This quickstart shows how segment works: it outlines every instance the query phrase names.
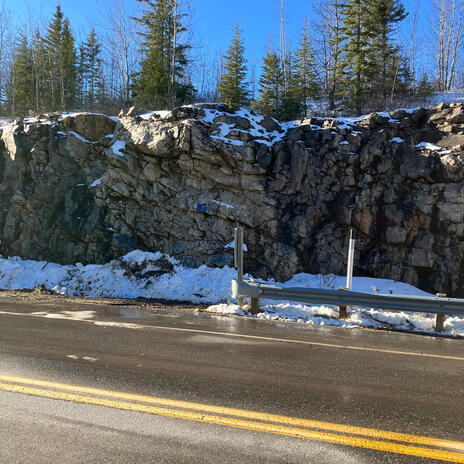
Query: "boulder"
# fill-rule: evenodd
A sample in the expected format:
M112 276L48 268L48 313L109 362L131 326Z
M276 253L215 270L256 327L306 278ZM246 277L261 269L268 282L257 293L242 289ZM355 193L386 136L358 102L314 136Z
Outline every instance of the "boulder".
M61 122L65 129L74 131L86 139L92 142L96 142L106 135L114 133L116 122L107 116L101 114L87 113L75 113L77 114L64 115Z

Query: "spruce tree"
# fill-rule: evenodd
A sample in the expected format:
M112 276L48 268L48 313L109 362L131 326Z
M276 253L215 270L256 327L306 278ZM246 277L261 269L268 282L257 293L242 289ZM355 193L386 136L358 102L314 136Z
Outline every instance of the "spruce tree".
M92 109L99 105L103 104L105 98L104 93L104 86L101 53L101 46L97 39L96 32L92 29L87 40L80 48L79 65L79 69L81 80L81 96L83 104Z
M309 22L306 20L302 31L298 48L295 55L293 83L294 87L295 96L303 110L303 114L306 118L308 114L307 101L309 98L313 98L317 95L318 87L314 70L314 53L312 47L309 28Z
M372 88L371 83L375 75L375 70L376 66L371 41L373 34L373 26L369 10L368 0L346 0L342 7L343 15L343 24L341 33L345 40L342 47L342 51L343 55L338 77L341 83L341 87L337 95L342 98L345 106L356 114L360 115L368 99L372 94Z
M421 78L418 85L417 90L417 96L425 99L433 94L435 87L433 83L430 80L427 74L428 73L424 73Z
M27 116L35 107L34 91L35 87L34 82L33 61L30 46L27 37L24 33L20 33L14 52L11 72L10 85L8 91L8 96L10 111L13 116Z
M286 58L286 65L282 69L283 75L286 75L285 81L283 86L281 107L279 119L283 121L294 120L301 117L304 111L304 99L301 92L301 88L299 78L297 72L296 61L292 53L287 53Z
M149 106L158 109L164 109L190 101L193 95L194 90L186 75L186 68L189 62L187 54L191 47L180 40L186 29L182 22L184 15L179 13L177 0L137 0L147 6L141 19L135 19L140 22L143 27L142 37L143 37L142 51L144 55L141 66L141 70L135 78L134 91L134 102L141 106Z
M47 66L46 53L43 40L39 29L37 29L34 34L30 45L31 49L31 54L33 66L34 92L34 98L35 102L34 109L37 114L47 110L46 104L47 98L47 80L48 76L47 71Z
M393 80L397 74L396 70L399 69L398 63L401 59L399 55L399 47L393 43L391 35L395 32L398 23L404 19L407 15L403 6L399 0L368 0L369 14L371 30L371 45L376 66L376 76L375 83L377 96L384 102L392 92L392 88L395 84Z
M342 43L344 39L342 32L342 20L344 4L343 0L332 0L330 5L331 19L327 26L329 30L329 60L326 72L327 74L325 78L326 80L328 102L329 110L332 111L336 110L336 99L339 93L339 80L342 75L342 65L341 61L342 57Z
M74 45L74 40L68 21L64 16L58 4L44 40L47 56L49 95L48 107L52 110L65 110L69 108L74 104L74 100L76 89L76 55Z
M245 49L243 43L243 39L237 24L234 29L234 35L230 46L224 58L225 64L225 70L220 79L218 86L218 92L220 101L226 104L231 108L235 109L248 104L249 98L248 82L246 82L247 69L246 66L246 60L244 56Z
M63 109L66 110L73 108L75 104L76 90L76 64L77 59L74 38L70 26L69 21L66 17L63 22L62 47L62 66L61 89L61 104Z
M261 77L259 81L260 93L257 103L258 110L263 114L279 119L282 117L283 109L282 107L284 94L284 85L282 64L279 56L275 51L269 50L264 58Z

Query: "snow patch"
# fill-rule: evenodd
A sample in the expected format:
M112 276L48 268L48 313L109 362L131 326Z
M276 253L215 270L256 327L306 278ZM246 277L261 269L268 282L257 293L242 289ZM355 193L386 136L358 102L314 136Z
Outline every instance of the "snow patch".
M426 142L422 142L414 146L417 148L425 148L426 150L435 151L442 150L442 147L437 146L432 143Z
M125 154L121 151L125 149L125 142L120 140L116 140L112 146L111 146L113 154L117 156L124 157L125 157Z
M134 298L138 297L190 301L194 303L211 303L209 311L218 314L248 315L230 299L230 283L237 273L231 267L211 268L204 265L194 269L185 267L176 259L159 252L153 253L136 250L117 260L101 265L61 265L52 263L0 257L0 289L30 289L43 285L57 293L83 297ZM406 331L433 333L434 316L428 314L388 311L366 308L348 309L349 319L338 320L338 307L293 303L281 301L260 300L262 313L252 317L299 322L304 324L352 327L389 328ZM427 295L427 293L407 284L390 280L361 277L353 277L353 291L384 294ZM302 273L282 284L271 279L266 282L287 287L328 288L335 289L345 285L346 277L331 275L314 275ZM94 322L95 311L62 311L57 313L35 312L36 316ZM444 334L452 336L464 336L464 317L449 317L445 319ZM172 266L170 270L157 273L167 263ZM225 248L231 248L234 244L230 242ZM101 322L102 326L113 323ZM244 243L244 251L248 250Z
M235 241L232 241L224 246L225 249L231 248L232 249L236 248L235 247ZM248 251L247 245L244 242L243 244L243 251L246 252Z
M219 206L223 206L228 209L234 209L235 207L233 205L216 200L212 200L212 202L221 205Z

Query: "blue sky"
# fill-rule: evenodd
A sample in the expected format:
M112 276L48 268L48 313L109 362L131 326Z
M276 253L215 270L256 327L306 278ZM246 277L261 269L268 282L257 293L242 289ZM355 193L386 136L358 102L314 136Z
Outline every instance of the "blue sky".
M259 58L265 53L268 41L272 36L277 46L279 35L279 10L280 0L190 0L194 13L195 35L197 44L209 44L210 51L215 54L217 50L225 50L230 40L234 24L238 21L244 35L246 48L250 57ZM73 30L78 40L85 36L92 25L103 23L98 5L106 4L107 0L59 0L65 14L70 19ZM47 24L57 5L57 0L2 0L13 13L17 21L21 22L29 13L33 19L37 20L42 24ZM312 15L311 0L286 0L286 15L288 35L295 43L305 18ZM405 0L404 3L407 10L412 8L417 1L421 7L421 22L423 30L428 23L429 0ZM124 0L127 5L135 8L136 0ZM403 28L407 29L407 19Z

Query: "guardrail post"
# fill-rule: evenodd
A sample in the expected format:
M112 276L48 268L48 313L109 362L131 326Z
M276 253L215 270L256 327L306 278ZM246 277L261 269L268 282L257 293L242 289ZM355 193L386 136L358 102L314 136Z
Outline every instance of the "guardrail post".
M350 292L352 289L352 284L353 270L354 262L355 244L355 240L353 236L353 230L354 229L350 228L350 232L349 247L348 253L347 274L346 287Z
M347 319L348 316L347 311L347 306L345 305L339 305L339 312L338 319ZM349 290L345 287L339 287L339 290L345 291Z
M237 271L237 281L243 281L243 228L237 227L234 231L234 264ZM237 302L240 308L244 307L243 306L243 297L237 298Z
M444 330L445 315L443 314L437 314L436 313L435 318L434 328L436 332L443 332ZM446 294L442 293L437 293L436 296L438 298L446 298L447 296Z
M255 315L259 313L259 298L251 298L251 309L250 307L251 313Z

